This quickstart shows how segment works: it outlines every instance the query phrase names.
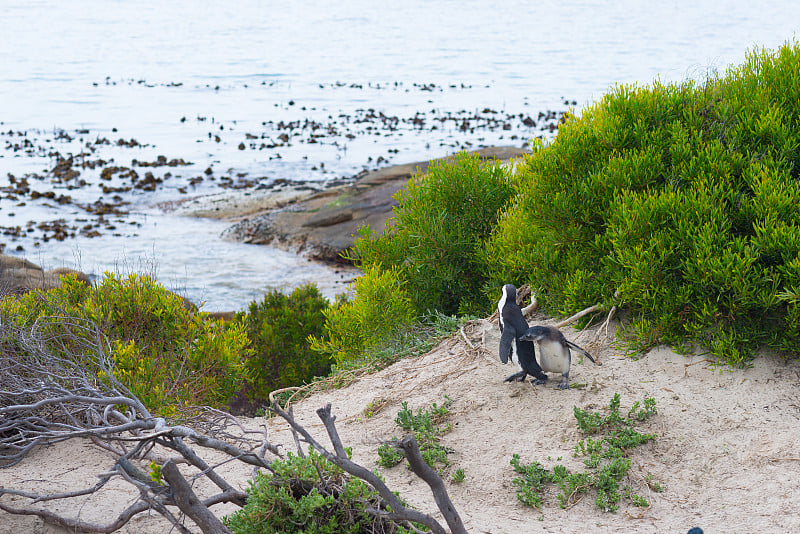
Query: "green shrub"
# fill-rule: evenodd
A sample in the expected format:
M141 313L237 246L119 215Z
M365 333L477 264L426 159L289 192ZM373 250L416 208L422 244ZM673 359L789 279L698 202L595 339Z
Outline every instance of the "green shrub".
M587 493L594 488L596 494L595 503L601 510L615 512L623 495L634 505L640 507L649 507L647 500L634 493L631 485L625 485L620 494L620 484L632 466L629 456L634 448L655 439L655 434L641 434L634 428L637 423L645 421L657 413L654 399L650 398L635 402L626 415L620 414L620 396L617 392L611 399L606 415L573 407L577 426L587 437L579 442L574 449L575 456L585 456L584 463L588 471L572 473L564 465L558 464L550 471L537 461L527 464L521 464L519 454L512 454L511 464L518 476L512 482L517 488L517 496L521 503L539 509L543 506L543 495L550 485L558 486L557 500L563 509L572 504L578 495ZM664 487L647 477L647 485L657 491L662 491Z
M325 354L311 350L307 337L323 335L325 314L329 304L312 283L297 288L288 296L277 290L268 291L261 302L252 302L247 311L237 313L231 327L241 327L248 336L251 355L246 361L252 394L257 399L266 400L269 393L275 389L303 384L319 376L326 376L330 370L331 358Z
M427 173L417 173L395 197L399 204L394 210L394 216L382 234L376 235L367 228L362 229L352 257L366 269L374 267L387 271L396 269L418 313L437 310L445 314L486 312L489 302L483 297L484 271L478 252L495 225L500 211L514 192L506 169L497 162L483 162L477 157L463 153L450 160L431 166Z
M89 287L71 277L64 278L62 287L47 291L32 291L16 299L6 299L0 303L0 314L18 326L37 329L51 352L70 358L80 358L83 351L96 347L98 333L109 342L114 362L114 376L155 413L166 416L177 416L185 407L201 405L223 406L247 378L242 362L247 353L247 339L243 330L237 327L225 329L204 314L192 314L186 308L182 299L147 277L135 275L123 277L108 273L95 287Z
M320 334L312 334L309 339L313 351L332 357L339 364L350 362L362 362L367 351L373 350L406 332L412 326L415 316L414 308L395 269L381 270L375 267L367 267L363 275L354 282L354 299L348 300L342 295L335 305L324 310L325 323L324 332Z
M440 443L440 437L452 429L452 425L448 422L444 423L444 419L449 415L449 407L452 403L451 399L445 395L445 400L440 407L436 402L428 409L419 409L415 414L405 401L401 403L401 409L394 420L398 427L407 432L412 432L418 444L421 455L426 464L440 471L439 464L443 468L450 465L450 461L446 454L454 452ZM378 449L379 459L377 463L383 467L390 468L400 463L405 456L404 452L393 444L399 439L394 436L391 441L381 444Z
M273 461L274 474L258 474L247 490L248 496L245 507L224 519L224 523L236 534L275 534L279 533L296 534L338 534L405 533L409 531L387 519L377 519L366 512L367 508L378 510L384 508L382 500L374 489L359 479L351 477L311 449L305 459L288 452L286 459Z
M538 142L514 178L518 201L504 214L483 252L490 289L510 282L540 288L540 300L552 311L566 315L598 302L621 305L629 312L631 345L643 349L660 342L682 345L688 338L704 344L712 354L735 364L746 364L759 344L796 353L799 338L797 301L780 296L799 293L800 282L800 47L787 43L775 52L753 51L744 64L700 83L617 87L598 102L562 125L553 143Z

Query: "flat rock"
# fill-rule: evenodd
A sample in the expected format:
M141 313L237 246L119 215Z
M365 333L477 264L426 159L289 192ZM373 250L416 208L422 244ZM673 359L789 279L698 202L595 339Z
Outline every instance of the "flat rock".
M29 261L21 258L0 254L0 298L6 295L18 295L34 289L52 289L61 286L61 276L73 274L79 280L87 284L91 284L91 280L85 273L67 268L58 268L46 271Z
M354 245L358 228L368 225L373 231L382 232L392 215L397 202L393 196L404 186L415 172L426 172L430 165L443 161L446 157L434 160L391 166L367 173L351 184L335 187L300 198L279 207L268 209L241 219L223 233L224 238L254 244L271 244L303 254L312 259L330 262L343 262L341 255ZM513 147L491 147L469 152L483 159L505 161L528 154L525 150Z

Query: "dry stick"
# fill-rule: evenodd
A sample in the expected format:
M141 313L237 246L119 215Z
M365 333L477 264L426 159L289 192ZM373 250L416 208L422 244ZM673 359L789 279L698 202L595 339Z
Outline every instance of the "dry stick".
M558 329L568 325L586 315L601 310L601 304L596 304L579 312L568 318L560 322L555 325Z
M106 525L65 518L54 513L48 510L40 509L15 508L0 502L0 510L13 515L32 515L37 516L49 523L54 524L75 532L91 532L101 534L108 534L117 531L130 521L133 516L147 510L151 506L147 503L142 501L138 501L130 506L119 515L115 521Z
M393 511L378 510L371 512L395 521L412 521L420 523L428 527L435 534L446 534L444 528L434 519L430 516L404 506L398 498L375 473L349 460L334 425L335 418L330 413L331 404L317 410L317 414L322 420L337 454L333 454L315 440L303 426L296 422L294 418L280 407L277 402L273 401L272 408L275 412L290 424L303 438L309 444L329 461L351 475L356 477L371 485L375 489Z
M161 468L162 475L172 490L172 495L178 507L197 524L204 534L230 534L231 532L199 499L183 477L173 461L169 460Z
M464 326L463 324L460 328L460 332L462 337L469 347L470 349L475 350L475 347L470 341L467 337L464 331Z
M535 296L531 295L531 301L530 305L522 309L522 311L523 317L530 314L531 313L538 309L539 304Z
M231 494L236 496L234 501L239 507L244 506L247 496L246 492L240 492L236 490L226 481L210 466L179 438L175 438L169 446L173 448L190 463L196 467L216 485L224 492ZM174 462L175 460L168 460Z
M418 445L413 435L409 435L399 442L399 446L403 449L412 471L425 481L431 489L437 506L442 513L450 529L452 534L466 534L466 530L457 511L452 503L441 478L436 471L429 466L422 458Z

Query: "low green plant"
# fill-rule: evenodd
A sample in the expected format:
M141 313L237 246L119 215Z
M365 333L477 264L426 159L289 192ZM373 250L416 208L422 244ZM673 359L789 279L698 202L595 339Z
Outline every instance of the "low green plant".
M394 217L380 235L366 227L359 230L360 236L350 257L365 269L375 268L385 271L395 270L397 275L405 284L405 288L417 312L422 313L437 310L445 314L486 313L490 304L482 292L485 270L477 253L492 230L501 211L514 193L507 170L498 162L483 162L476 156L463 153L433 165L424 173L418 172L395 197L398 203L394 210Z
M419 409L415 414L406 401L401 403L401 408L395 419L395 423L402 429L413 434L418 444L422 458L431 467L439 470L450 465L450 461L447 455L453 451L440 443L439 438L451 430L452 425L445 420L449 412L449 407L453 401L445 395L445 401L440 405L434 402L429 409ZM391 441L381 444L378 449L378 464L386 468L399 464L405 456L402 450L396 447L397 437L393 437Z
M300 385L320 376L325 376L329 373L332 361L328 355L311 349L308 336L321 336L324 330L325 313L330 306L314 284L307 284L295 289L288 295L274 289L267 291L262 300L251 302L246 311L237 313L227 328L242 328L247 335L250 354L245 363L249 378L250 394L254 399L267 400L269 392L283 387Z
M149 463L150 470L148 474L149 474L150 479L155 483L159 485L163 485L162 474L161 469L161 465L154 462Z
M454 483L459 483L463 482L466 478L465 471L463 468L457 468L453 474L450 480Z
M375 490L360 479L349 476L311 448L305 458L288 452L285 459L275 460L272 464L275 473L259 473L246 490L248 495L245 506L236 512L224 518L225 525L235 534L349 534L408 533L409 530L383 517L377 517L367 512L368 509L379 510L385 509L385 505Z
M522 464L518 454L513 454L510 462L518 476L512 482L517 488L517 498L525 504L540 509L543 504L543 495L549 485L558 486L557 501L562 508L569 506L577 497L594 489L596 506L605 511L617 511L622 496L627 497L634 506L645 507L650 506L645 498L635 494L631 486L625 485L620 492L620 484L630 469L629 453L636 447L657 438L654 434L641 434L633 428L635 424L645 421L657 413L654 399L647 397L641 403L637 400L626 414L620 414L620 396L617 392L612 398L605 414L581 409L577 407L573 409L577 427L588 437L579 441L574 450L574 455L587 457L583 461L588 471L572 473L562 464L555 465L551 471L535 460L530 464ZM648 481L649 487L663 489L656 482Z

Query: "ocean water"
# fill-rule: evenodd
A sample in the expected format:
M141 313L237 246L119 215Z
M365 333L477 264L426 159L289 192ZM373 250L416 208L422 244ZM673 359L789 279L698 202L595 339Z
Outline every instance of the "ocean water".
M283 181L306 181L316 187L380 166L421 160L487 145L523 145L532 137L552 135L553 111L580 110L616 84L699 79L743 60L748 49L773 48L796 36L800 22L800 2L682 1L659 2L567 0L557 2L413 0L396 3L232 0L228 2L37 0L27 2L0 2L0 222L5 253L23 256L46 267L71 266L99 276L106 270L151 269L162 282L211 310L240 309L270 286L287 290L310 280L318 283L329 297L341 291L354 274L320 265L271 247L226 242L219 238L226 222L178 216L164 206L222 191L265 189ZM124 177L125 168L152 175L152 188ZM78 175L59 174L59 158L70 161ZM179 163L174 166L157 165L159 156ZM105 176L100 170L114 166L123 169ZM24 177L30 190L18 187Z

